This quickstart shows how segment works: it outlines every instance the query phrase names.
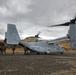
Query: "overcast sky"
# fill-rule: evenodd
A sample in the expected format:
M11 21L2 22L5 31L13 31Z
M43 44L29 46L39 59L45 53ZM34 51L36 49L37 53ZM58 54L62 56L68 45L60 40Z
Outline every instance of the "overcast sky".
M76 14L76 0L0 0L0 39L4 39L4 34L7 28L7 23L11 23L15 24L17 28L21 38L25 38L25 37L34 35L38 33L40 30L41 32L40 36L43 38L50 38L50 39L54 38L61 37L67 34L68 28L69 27L63 27L51 28L47 27L54 24L58 24L66 22L73 18Z

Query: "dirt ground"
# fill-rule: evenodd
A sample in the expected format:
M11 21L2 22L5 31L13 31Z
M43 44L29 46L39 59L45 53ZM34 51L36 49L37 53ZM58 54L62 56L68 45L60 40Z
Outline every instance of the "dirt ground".
M76 52L66 52L63 54L57 54L57 53L46 55L39 55L35 54L23 55L23 53L15 53L14 55L10 54L4 55L6 54L1 55L0 53L0 75L76 75Z

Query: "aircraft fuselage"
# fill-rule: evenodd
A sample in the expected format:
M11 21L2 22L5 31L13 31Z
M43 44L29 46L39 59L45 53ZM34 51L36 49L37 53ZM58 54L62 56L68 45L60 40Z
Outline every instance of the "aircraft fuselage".
M39 53L52 53L53 52L64 53L64 48L61 46L57 44L53 43L49 44L48 42L21 42L19 43L23 45L32 51Z

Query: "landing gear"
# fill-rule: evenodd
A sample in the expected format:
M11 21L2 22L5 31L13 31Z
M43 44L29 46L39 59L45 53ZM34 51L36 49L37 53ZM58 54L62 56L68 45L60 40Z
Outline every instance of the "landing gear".
M36 53L39 55L41 53Z
M60 53L63 54L63 52Z
M45 55L47 55L47 52L45 52Z

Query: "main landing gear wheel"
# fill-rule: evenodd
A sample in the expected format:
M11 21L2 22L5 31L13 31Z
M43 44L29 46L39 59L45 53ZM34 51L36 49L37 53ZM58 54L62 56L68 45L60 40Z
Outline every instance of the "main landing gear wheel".
M63 54L63 52L60 53Z
M41 53L36 53L39 55Z
M47 52L45 52L45 55L47 55Z

